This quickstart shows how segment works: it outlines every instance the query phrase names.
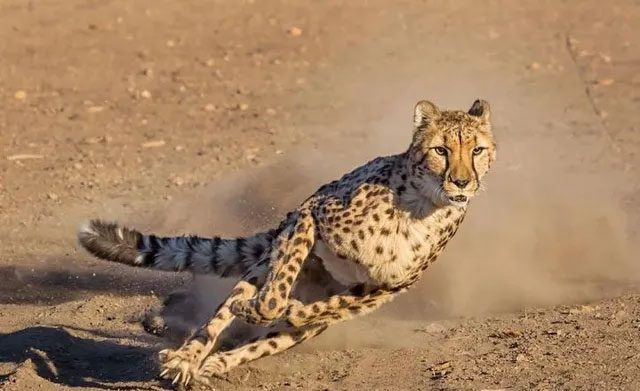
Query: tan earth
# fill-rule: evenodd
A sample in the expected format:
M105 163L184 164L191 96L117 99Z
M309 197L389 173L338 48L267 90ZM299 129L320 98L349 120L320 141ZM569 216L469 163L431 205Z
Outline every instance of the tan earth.
M640 6L637 1L345 1L313 1L3 0L0 11L0 390L157 390L172 388L157 378L156 351L173 344L210 312L230 281L133 269L96 260L78 248L74 231L84 219L100 216L166 235L187 233L232 235L254 231L273 222L322 183L375 156L400 151L408 145L412 105L425 97L447 108L467 109L477 97L491 101L499 147L498 162L457 237L417 288L374 315L336 326L316 340L283 354L246 365L213 382L221 390L640 390L640 219ZM172 299L161 312L168 338L146 333L141 321L168 296Z

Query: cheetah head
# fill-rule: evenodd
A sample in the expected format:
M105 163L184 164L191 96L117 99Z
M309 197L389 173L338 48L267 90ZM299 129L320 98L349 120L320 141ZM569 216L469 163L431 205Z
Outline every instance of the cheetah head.
M490 108L488 102L481 100L476 100L467 112L459 111L440 110L431 102L421 101L416 104L414 112L414 134L408 156L414 184L437 205L464 205L481 189L481 181L496 158L496 145L490 125Z

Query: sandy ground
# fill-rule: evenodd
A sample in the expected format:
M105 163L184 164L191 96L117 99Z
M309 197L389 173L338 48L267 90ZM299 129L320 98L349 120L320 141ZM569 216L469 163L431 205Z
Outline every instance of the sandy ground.
M640 382L640 273L638 269L640 126L640 7L637 1L596 2L434 1L301 2L285 1L4 1L0 3L0 384L2 390L154 390L171 388L157 379L156 351L176 341L151 335L140 325L145 313L178 288L193 300L165 309L168 323L191 327L205 316L231 282L131 269L94 260L76 246L75 230L82 220L99 215L165 234L235 234L265 227L319 185L371 157L402 150L408 144L411 107L418 98L429 98L444 107L466 109L478 96L491 101L500 150L498 162L461 231L418 288L372 316L334 327L316 340L284 354L247 365L214 382L220 390L484 390L639 390Z

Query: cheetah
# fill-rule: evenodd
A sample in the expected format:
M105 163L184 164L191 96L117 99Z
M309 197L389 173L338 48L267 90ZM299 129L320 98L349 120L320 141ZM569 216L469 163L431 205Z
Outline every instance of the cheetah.
M442 110L432 103L424 100L414 105L412 138L408 150L399 154L376 158L336 180L324 185L287 215L276 228L244 238L160 237L100 220L92 220L81 228L78 234L79 243L93 255L103 259L133 266L196 273L210 273L224 277L239 277L237 284L213 316L178 349L160 351L161 377L186 386L189 382L209 383L210 379L244 363L284 351L323 332L329 325L371 312L413 286L422 274L443 250L464 219L469 201L481 187L481 180L496 158L496 145L490 123L490 106L485 100L476 100L468 111ZM229 350L220 350L216 343L223 332L235 318L241 320L263 331L256 338ZM305 281L301 276L311 269L311 282L316 272L324 291L320 298L304 301Z

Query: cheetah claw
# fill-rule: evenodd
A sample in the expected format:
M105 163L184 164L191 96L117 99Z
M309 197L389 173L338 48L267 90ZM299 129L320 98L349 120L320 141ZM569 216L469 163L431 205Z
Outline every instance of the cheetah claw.
M165 349L159 353L159 358L161 362L162 371L160 373L160 377L171 380L172 378L172 384L181 384L185 387L194 378L198 369L197 362L188 359L188 352L186 352L182 349L175 351Z

